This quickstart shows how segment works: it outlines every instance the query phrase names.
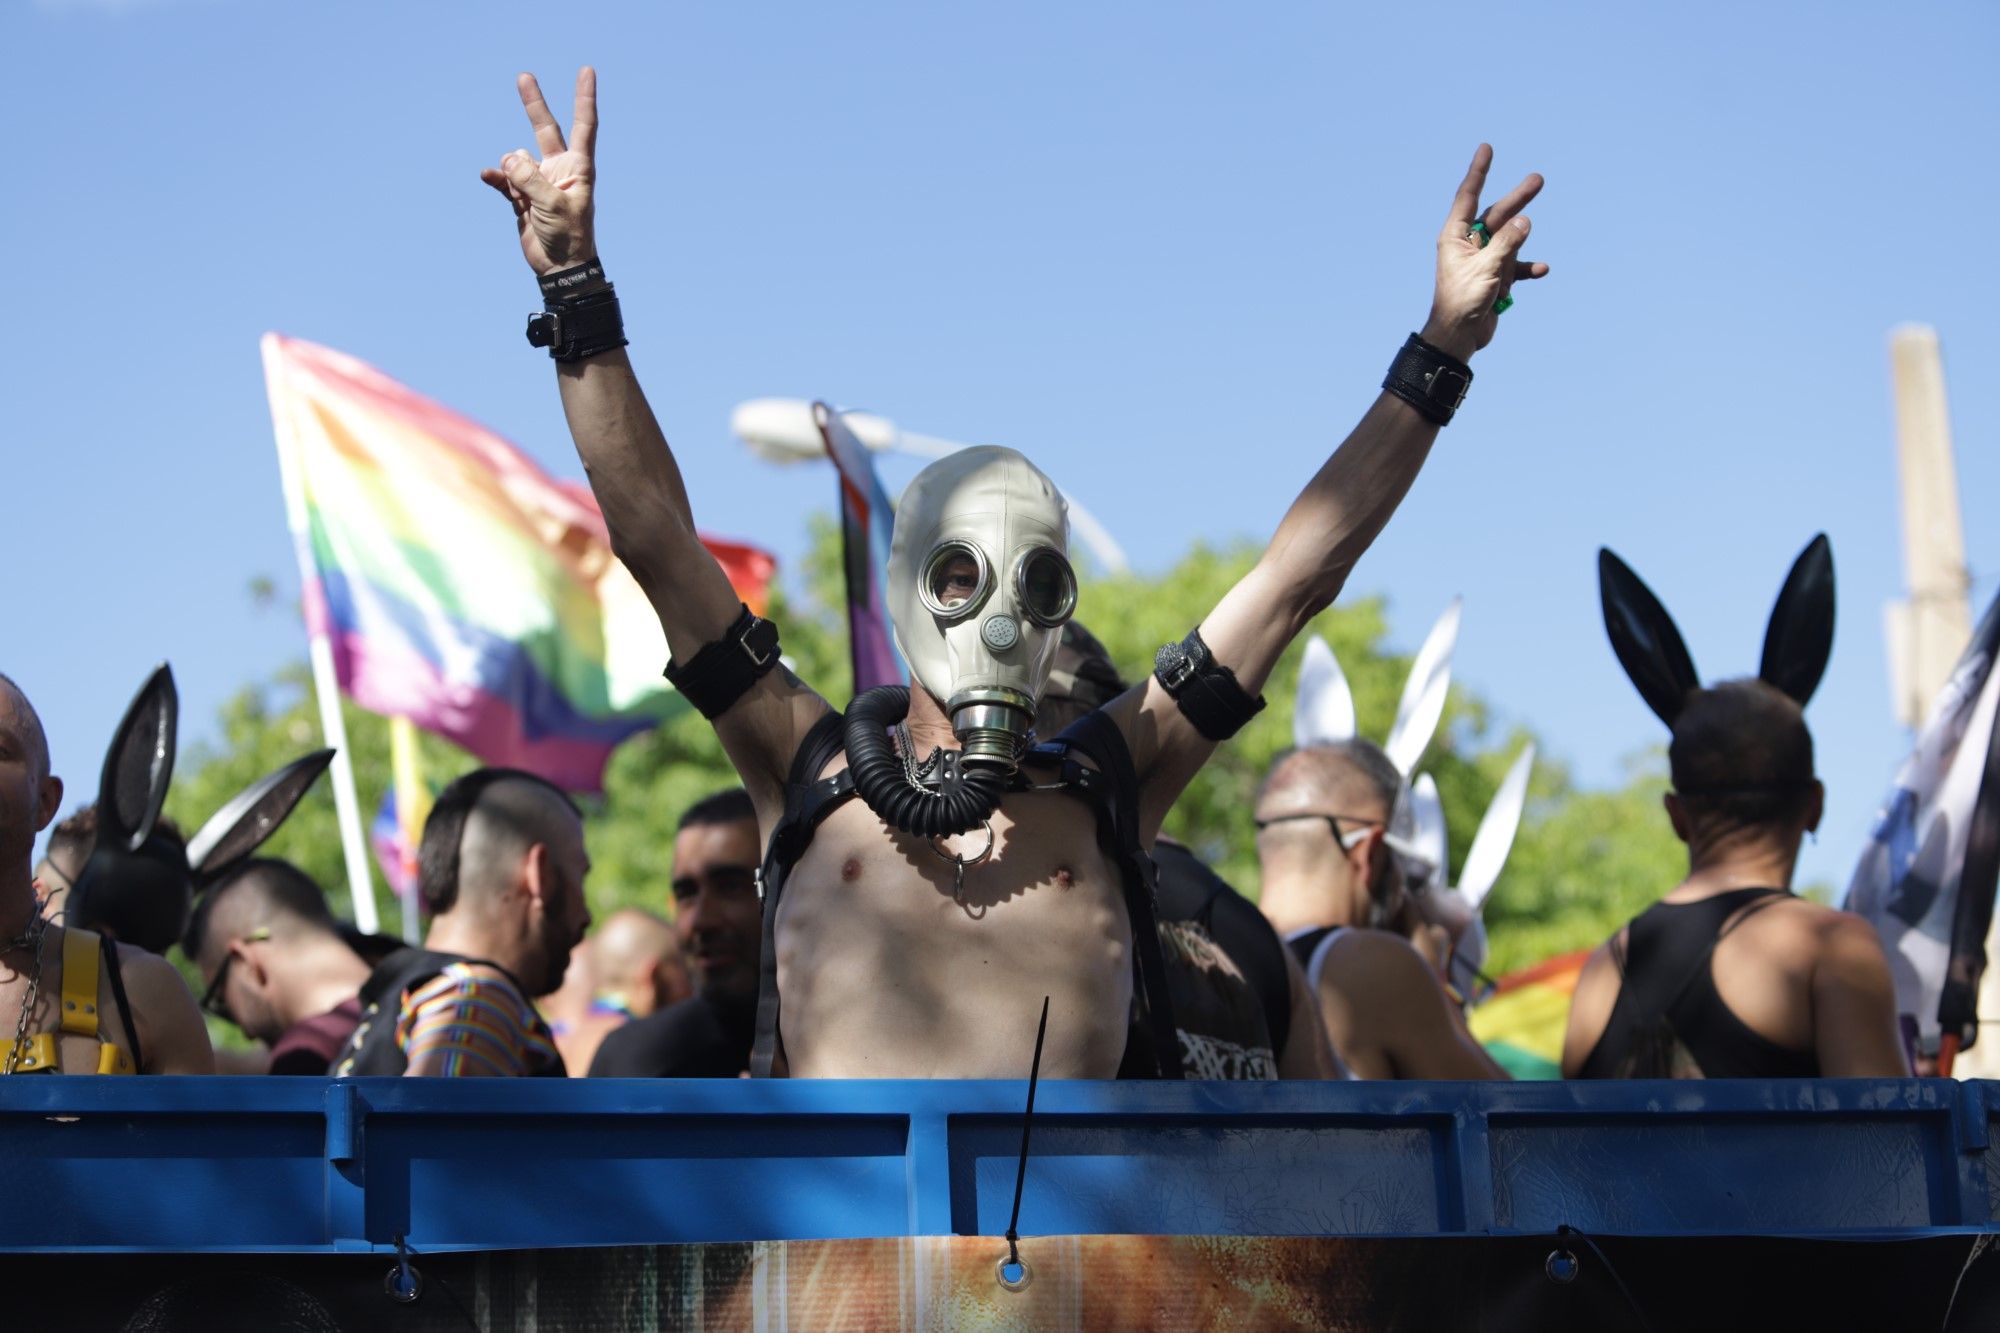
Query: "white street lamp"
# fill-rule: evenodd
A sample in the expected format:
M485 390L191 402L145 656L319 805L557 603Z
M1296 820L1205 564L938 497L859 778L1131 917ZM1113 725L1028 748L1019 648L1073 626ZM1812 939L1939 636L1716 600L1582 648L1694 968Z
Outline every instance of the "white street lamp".
M809 401L796 399L765 398L746 401L733 409L730 430L754 453L768 461L785 465L825 459L826 453ZM936 460L969 445L902 430L892 420L868 412L842 412L842 417L855 436L870 450ZM1117 575L1129 572L1129 562L1106 528L1071 496L1067 496L1071 522L1076 534L1107 573Z

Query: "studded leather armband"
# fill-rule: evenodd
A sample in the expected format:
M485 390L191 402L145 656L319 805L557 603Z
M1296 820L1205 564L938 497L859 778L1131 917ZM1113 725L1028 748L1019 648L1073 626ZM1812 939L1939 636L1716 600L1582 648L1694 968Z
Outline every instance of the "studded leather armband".
M1247 693L1229 668L1216 662L1196 627L1184 640L1163 646L1156 655L1155 677L1176 702L1180 710L1204 737L1217 742L1230 738L1267 705L1265 699Z

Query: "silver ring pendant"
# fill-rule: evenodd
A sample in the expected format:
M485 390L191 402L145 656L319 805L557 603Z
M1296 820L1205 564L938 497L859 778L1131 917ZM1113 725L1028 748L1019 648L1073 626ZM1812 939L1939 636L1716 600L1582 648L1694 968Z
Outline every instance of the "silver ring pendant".
M965 907L963 892L965 873L968 868L983 863L992 855L995 844L995 836L989 819L981 821L989 841L976 857L968 859L961 855L949 852L939 845L943 837L956 835L937 835L928 840L933 853L953 867L953 899L961 908ZM983 905L974 918L984 915Z
M988 840L984 848L975 856L968 858L958 853L948 851L940 845L943 838L956 835L937 835L928 840L935 855L960 871L983 863L991 857L995 846L995 835L989 819L981 821Z

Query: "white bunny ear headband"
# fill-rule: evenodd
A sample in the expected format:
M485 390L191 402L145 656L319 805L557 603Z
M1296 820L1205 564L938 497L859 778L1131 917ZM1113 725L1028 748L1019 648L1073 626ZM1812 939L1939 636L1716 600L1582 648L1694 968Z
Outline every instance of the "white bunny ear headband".
M1455 647L1461 613L1461 599L1454 599L1432 628L1416 658L1398 706L1397 715L1382 748L1407 780L1441 720L1449 685L1451 657ZM1294 715L1294 744L1299 748L1344 742L1357 736L1357 722L1351 689L1328 643L1317 634L1307 641L1299 678Z
M1410 778L1442 718L1462 608L1461 599L1454 599L1430 631L1414 662L1383 750L1409 783L1391 816L1386 840L1398 857L1414 899L1425 918L1446 928L1456 943L1451 978L1462 994L1471 995L1487 951L1481 910L1505 863L1522 816L1536 750L1531 742L1514 761L1482 819L1456 888L1447 884L1448 844L1443 809L1434 780L1427 773ZM1294 743L1301 748L1350 740L1358 730L1351 690L1333 652L1323 638L1314 635L1306 645L1294 715Z
M1488 950L1482 909L1496 883L1514 841L1522 817L1537 747L1530 741L1509 768L1479 824L1456 886L1446 884L1443 869L1420 888L1413 888L1413 899L1425 919L1446 929L1454 944L1448 979L1460 994L1475 1003L1485 988L1482 973ZM1421 830L1435 829L1434 842L1426 848L1438 868L1448 865L1444 819L1434 783L1428 774L1420 775L1412 791ZM1427 805L1435 814L1425 815Z
M1454 599L1436 622L1416 656L1383 749L1406 783L1391 813L1385 838L1412 880L1428 879L1442 862L1427 860L1418 825L1417 809L1407 782L1441 721L1450 682L1450 667L1461 616L1461 599ZM1294 744L1300 749L1354 740L1358 727L1351 689L1331 647L1317 634L1308 640L1300 673L1294 713Z

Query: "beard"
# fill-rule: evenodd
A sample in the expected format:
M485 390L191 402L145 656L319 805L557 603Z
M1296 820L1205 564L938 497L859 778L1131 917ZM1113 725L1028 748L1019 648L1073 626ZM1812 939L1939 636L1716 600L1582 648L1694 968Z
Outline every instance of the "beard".
M566 928L551 920L544 920L542 932L542 940L545 958L543 973L533 998L544 997L560 988L574 949L574 942Z

